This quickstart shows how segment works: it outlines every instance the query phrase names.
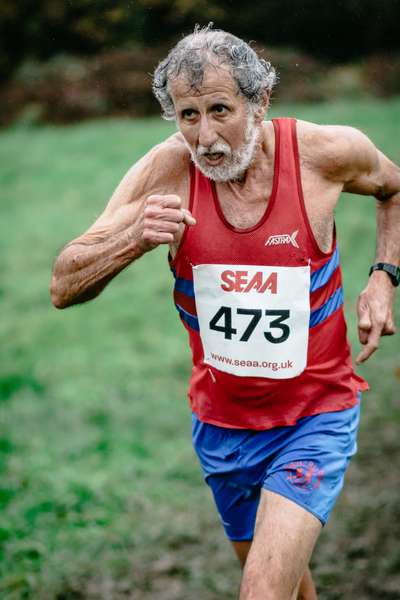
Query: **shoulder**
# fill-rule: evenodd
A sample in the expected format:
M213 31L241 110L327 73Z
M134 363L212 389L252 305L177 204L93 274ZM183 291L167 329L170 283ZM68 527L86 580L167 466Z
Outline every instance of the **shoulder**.
M154 147L129 170L127 175L130 175L136 178L140 175L144 183L151 186L157 183L164 185L174 184L181 178L183 173L188 169L190 162L190 154L184 143L183 139L180 133L176 133Z
M370 172L378 168L379 164L377 149L368 137L361 131L353 127L338 125L321 125L299 120L297 126L300 159L307 167L320 172L325 178L343 183L355 177L358 173Z
M190 154L183 137L181 133L177 132L153 148L149 155L153 166L157 166L157 168L162 175L174 175L181 173L182 167L187 167L190 163Z
M187 188L189 176L190 155L181 135L176 133L151 149L129 169L117 187L108 206L108 210L113 211L120 206L134 202L153 194L179 193Z

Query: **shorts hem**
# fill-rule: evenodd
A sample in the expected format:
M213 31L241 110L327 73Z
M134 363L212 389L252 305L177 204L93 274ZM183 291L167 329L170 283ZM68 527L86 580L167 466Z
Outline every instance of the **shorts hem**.
M272 486L266 485L262 485L263 490L264 489L280 495L293 502L301 507L305 510L310 513L320 521L323 527L325 526L328 520L329 515L325 518L323 517L304 503L292 497L278 489L274 489Z
M238 537L236 536L232 537L230 536L225 532L228 539L232 542L252 542L254 536L252 537L244 536L246 537Z

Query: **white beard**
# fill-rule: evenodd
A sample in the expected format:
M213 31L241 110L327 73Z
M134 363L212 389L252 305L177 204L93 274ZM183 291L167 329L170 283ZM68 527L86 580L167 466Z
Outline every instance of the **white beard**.
M240 179L251 164L253 160L257 143L260 135L260 128L256 126L254 116L250 112L247 119L246 127L243 144L238 149L234 150L227 144L223 142L217 142L208 147L199 145L195 151L187 144L193 162L206 177L216 182L226 182ZM214 166L207 164L203 156L207 153L223 153L225 156L222 164Z

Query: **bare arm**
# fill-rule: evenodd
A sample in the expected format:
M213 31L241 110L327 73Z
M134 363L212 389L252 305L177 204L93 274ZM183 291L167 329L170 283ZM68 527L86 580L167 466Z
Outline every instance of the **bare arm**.
M337 145L339 157L336 166L336 176L342 178L344 191L360 194L376 196L377 224L376 262L386 262L398 266L400 262L400 168L379 151L365 135L355 129L347 128L331 128L337 130ZM394 303L395 289L388 275L382 271L374 271L358 300L358 324L359 338L364 347L355 361L361 363L368 359L378 347L381 335L391 335L395 333L394 316Z
M110 280L133 261L160 244L171 244L178 242L184 223L190 224L194 222L178 194L185 190L186 158L179 143L173 138L151 151L129 171L117 188L105 210L88 231L68 244L62 251L55 262L51 284L51 295L53 304L58 308L63 308L92 299L102 291Z

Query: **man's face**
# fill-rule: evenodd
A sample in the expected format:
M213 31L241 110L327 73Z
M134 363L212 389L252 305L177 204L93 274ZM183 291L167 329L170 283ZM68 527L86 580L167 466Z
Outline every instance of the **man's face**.
M205 72L201 88L198 91L191 89L185 76L180 76L170 81L170 91L174 102L177 118L177 123L189 149L194 163L208 178L221 182L239 179L251 164L259 135L260 124L256 122L247 100L238 90L236 83L227 68L210 66Z

